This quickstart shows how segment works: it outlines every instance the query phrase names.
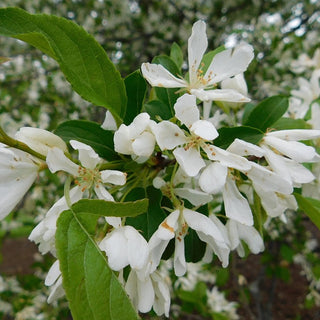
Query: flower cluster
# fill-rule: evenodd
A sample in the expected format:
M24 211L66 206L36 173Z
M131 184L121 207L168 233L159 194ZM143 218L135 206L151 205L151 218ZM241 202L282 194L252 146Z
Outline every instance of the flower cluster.
M56 243L57 222L62 213L84 198L115 202L126 202L139 199L141 191L153 202L154 208L149 209L147 218L141 224L131 217L105 213L105 219L98 224L99 233L91 239L105 255L109 266L115 273L138 311L147 313L153 308L156 314L169 317L170 303L170 288L159 270L163 256L172 257L174 273L179 277L184 276L188 270L189 254L192 249L187 246L190 241L197 241L202 261L209 262L216 256L224 267L228 267L230 252L236 250L242 258L249 249L254 255L264 250L263 225L267 219L278 217L285 221L287 210L298 210L298 205L292 191L314 181L315 177L305 164L311 165L320 161L320 157L311 141L320 138L320 128L277 130L271 128L253 127L252 115L244 127L240 125L238 109L250 100L243 74L254 57L253 48L244 42L231 49L223 49L204 55L208 45L205 22L199 21L194 24L188 43L188 73L183 77L179 74L173 74L161 64L143 63L141 73L150 85L174 95L169 117L148 113L146 108L136 115L131 123L122 123L119 127L109 111L100 133L113 134L112 153L116 154L115 161L104 161L99 152L100 141L86 144L86 137L79 139L68 139L69 144L78 155L78 159L73 159L65 142L55 134L41 129L23 128L18 131L14 140L3 135L2 142L7 142L9 147L1 144L0 151L1 177L0 190L8 190L5 197L1 198L0 218L5 217L14 208L37 178L38 172L47 168L53 173L63 171L73 178L66 180L64 196L56 202L30 234L29 239L37 243L42 254L49 253L58 258ZM305 97L296 112L294 108L290 111L297 117L305 117L310 104L320 94L318 70L314 72L310 85L300 80L301 90L291 92L296 97ZM48 301L52 301L63 295L63 273L58 259L49 270L45 284L53 287ZM219 114L224 112L228 124L234 124L226 128L219 119ZM226 136L222 129L236 129ZM311 97L305 95L306 90Z

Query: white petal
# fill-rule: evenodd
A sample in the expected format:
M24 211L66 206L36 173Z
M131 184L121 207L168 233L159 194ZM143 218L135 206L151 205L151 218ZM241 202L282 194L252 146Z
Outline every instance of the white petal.
M117 125L115 120L110 111L108 110L106 113L105 119L102 125L101 126L103 129L113 131L117 130Z
M202 190L210 194L214 194L220 192L222 189L226 181L228 170L226 166L222 165L218 162L213 162L204 169L201 174L199 180L199 185Z
M126 126L127 125L121 124L118 130L115 132L114 137L114 147L115 151L122 154L131 155L133 152L132 147L132 143L130 135L130 129Z
M51 303L55 301L61 297L64 296L65 293L62 284L62 277L59 277L55 284L50 288L50 292L49 296L47 300L48 303Z
M104 186L100 183L101 184L97 184L94 188L96 194L99 199L109 201L114 201L114 199L112 195L106 190Z
M135 155L147 157L150 157L154 150L155 144L155 138L153 134L149 132L145 131L138 137L133 141L132 146L133 151Z
M159 146L161 150L171 150L175 148L177 146L186 143L186 138L183 131L176 125L168 121L163 121L159 123L151 126L151 128L156 138L157 143Z
M275 137L289 141L295 141L306 140L315 139L320 137L320 130L315 130L297 129L293 129L291 130L287 130L273 131L268 133L267 136Z
M115 229L110 233L100 242L99 246L101 250L105 252L108 258L108 263L111 269L115 271L119 271L128 265L129 261L127 248L127 239L125 236L123 228Z
M206 24L200 20L193 24L192 30L192 34L188 40L188 55L189 71L190 83L192 84L197 81L197 72L204 53L206 51L207 47Z
M105 218L106 222L115 228L119 228L121 225L121 219L120 217L116 217L106 216Z
M130 266L134 269L142 269L145 265L146 264L149 252L148 249L148 244L147 242L141 234L134 228L130 226L124 226L124 232L128 242L127 253Z
M46 286L50 286L54 284L58 278L60 275L61 277L61 273L59 265L59 260L56 260L50 268L47 275L45 280L45 284Z
M253 155L259 158L263 157L264 155L264 150L258 146L240 139L236 138L230 145L227 149L229 152L237 154L241 156L246 156Z
M245 224L238 223L236 221L240 239L246 242L249 248L252 253L257 254L265 249L264 248L264 244L260 234L259 233L254 227L243 225Z
M187 223L193 230L202 232L204 234L210 236L218 241L224 242L224 238L220 231L214 223L206 216L202 214L192 210L184 208L183 213L184 217Z
M210 160L218 161L223 165L227 167L232 168L239 170L245 171L250 169L251 165L247 159L236 154L234 154L225 150L212 145L207 145L204 149L207 155Z
M223 190L223 196L225 208L226 216L239 222L250 226L253 225L253 218L251 210L247 200L241 195L235 183L231 178L227 178L225 186Z
M185 124L189 129L192 125L192 124L200 119L200 113L196 103L196 98L194 95L184 94L184 95L177 99L177 100L174 106L175 114L176 118L183 124Z
M145 281L138 280L138 295L139 299L138 306L138 310L141 312L146 313L150 311L154 302L155 296L153 286L150 277L146 277Z
M216 129L212 123L208 121L204 120L198 120L191 126L190 131L205 140L213 140L219 135Z
M155 296L155 300L153 306L154 311L155 311L158 316L165 314L166 317L169 317L170 303L171 298L170 297L170 291L168 286L162 278L157 272L156 272L151 275L151 276L154 286Z
M74 149L79 151L79 159L83 167L91 169L94 169L101 162L101 158L98 155L92 148L92 147L81 142L74 140L70 140L70 144L73 148Z
M192 204L195 206L200 206L208 203L212 200L212 196L207 193L197 190L189 188L175 188L174 191L176 195L184 199L186 199Z
M243 103L248 102L251 100L249 98L234 90L230 89L214 89L210 90L196 89L191 89L191 94L195 95L197 98L203 101L221 101L232 102L236 102Z
M240 93L246 96L248 93L247 85L245 80L244 77L243 73L239 73L241 74L238 74L232 78L230 78L226 79L221 82L221 88L224 89L231 89L235 90Z
M185 258L185 253L184 236L178 236L175 238L175 242L174 261L174 268L175 274L176 276L180 276L184 275L187 269L187 266Z
M126 174L120 171L116 170L104 170L100 171L102 183L110 183L116 185L124 185L126 182Z
M49 170L53 173L60 170L67 172L73 175L73 176L77 176L78 174L78 170L79 166L77 165L65 156L62 150L58 148L53 148L49 150L47 155L46 160Z
M254 57L253 48L252 46L245 43L242 43L236 47L225 50L215 55L204 77L204 79L208 80L210 84L216 83L228 78L244 72Z
M308 146L302 143L294 141L286 141L273 136L267 136L264 138L264 142L277 150L281 153L298 162L313 162L315 158L319 157L316 152L314 148L310 146Z
M255 163L251 163L252 166L250 170L246 172L247 176L253 181L254 185L258 185L262 187L267 190L274 191L282 193L289 194L293 191L293 187L291 182L285 178L283 170L280 174L275 173L271 171L266 168Z
M38 128L24 127L19 129L19 131L15 134L15 138L20 141L28 145L32 149L41 154L46 156L49 149L53 147L59 148L65 152L67 151L67 146L65 142L58 136L46 130L40 129Z
M186 87L187 83L183 80L178 78L173 75L166 69L161 65L157 64L143 63L141 67L141 69L142 73L145 78L150 84L152 86L170 88L175 88Z
M183 148L176 148L173 152L174 155L177 161L182 168L188 175L192 177L197 175L199 173L200 169L204 167L205 163L201 156L199 151L198 150L194 148L190 148L186 150Z

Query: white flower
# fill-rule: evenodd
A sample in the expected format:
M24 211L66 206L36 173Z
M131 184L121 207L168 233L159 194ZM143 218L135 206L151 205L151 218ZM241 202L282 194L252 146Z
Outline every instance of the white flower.
M230 218L227 222L226 226L228 233L231 245L231 250L237 249L237 251L240 257L244 257L245 253L241 240L243 240L247 244L249 248L252 253L257 254L265 249L264 248L263 239L257 230L253 226L249 226L240 223Z
M62 212L68 209L68 205L64 196L52 206L46 214L44 218L32 231L28 238L38 244L39 244L39 249L42 254L46 254L47 252L51 252L56 257L55 239L56 227L57 220ZM71 203L74 203L81 199L83 194L80 187L77 186L70 190L70 195L69 193Z
M141 312L146 313L150 311L152 307L157 315L159 316L164 315L169 318L170 302L171 302L170 293L168 286L158 272L154 272L151 274L146 274L142 271L131 270L125 286L125 289L137 310Z
M37 128L28 127L24 127L19 129L19 130L15 135L15 139L24 143L32 149L37 152L45 156L47 155L49 149L55 147L60 148L63 152L67 152L67 146L65 142L58 136L46 130L41 129Z
M171 88L186 88L186 90L201 100L243 102L248 102L250 99L233 89L214 89L217 83L241 73L245 71L253 58L253 49L250 45L243 43L233 49L227 49L215 55L208 68L205 74L203 74L201 61L207 48L206 24L202 21L198 21L193 26L191 35L188 41L189 80L181 79L172 74L161 65L147 63L143 63L141 69L143 75L152 86Z
M75 177L75 183L80 186L82 192L91 188L92 187L99 199L102 199L110 201L114 200L111 194L105 188L104 184L109 183L117 185L124 185L126 180L126 174L116 170L105 170L99 171L99 166L103 160L99 157L91 147L83 143L71 139L70 143L73 148L79 151L79 159L81 163L80 167L65 156L61 149L55 148L49 150L46 161L51 172L55 172L61 170L68 172Z
M0 192L2 196L0 198L0 219L2 219L8 215L20 201L34 182L37 177L40 163L36 162L34 158L25 152L12 148L8 148L3 145L0 145Z
M65 292L62 285L62 278L60 269L59 264L59 260L56 260L53 264L49 270L45 280L45 285L51 287L49 296L47 300L48 303L51 303L55 301L61 297L64 296Z
M115 133L114 137L114 141L115 151L123 154L136 156L141 157L146 160L150 157L154 150L155 144L155 139L153 134L151 133L150 126L152 122L149 115L146 113L142 113L135 117L135 118L129 126L122 124L119 128Z
M313 71L310 81L303 78L298 79L299 86L299 90L292 90L291 95L299 99L300 99L300 105L290 105L288 111L294 114L296 118L304 118L304 117L309 109L311 103L320 96L320 86L319 82L320 74L320 69Z
M107 113L106 114L105 119L102 125L101 126L103 129L108 130L114 131L117 130L117 125L115 120L110 111L109 110L105 112Z
M156 138L157 143L162 150L170 150L174 149L173 153L178 163L187 174L192 177L196 176L199 172L206 164L200 153L200 149L204 150L210 160L218 161L230 167L237 168L249 168L247 160L237 155L232 154L207 142L214 140L219 134L211 122L200 119L200 115L196 103L196 96L185 94L178 99L174 106L176 114L176 118L187 127L190 133L186 136L182 130L176 125L168 121L163 121L160 123L152 125L152 130Z
M200 239L208 244L215 251L217 246L229 251L229 249L227 241L216 224L210 219L204 215L195 211L185 208L181 208L172 212L161 224L149 240L150 262L149 269L151 274L156 268L160 262L161 257L170 240L175 238L174 269L177 276L183 275L186 271L187 266L185 258L184 245L184 238L186 235L189 227L196 231Z
M114 226L114 230L107 234L105 238L100 242L99 246L101 250L105 252L108 258L108 263L111 269L118 271L124 268L128 265L133 269L137 270L142 269L145 265L147 261L148 255L148 246L147 242L143 237L136 229L131 226L122 226L120 217L117 220L111 221L107 217L107 221Z

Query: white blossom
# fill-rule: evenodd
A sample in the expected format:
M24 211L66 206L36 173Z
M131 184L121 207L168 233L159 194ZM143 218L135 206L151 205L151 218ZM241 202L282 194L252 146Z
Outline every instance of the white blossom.
M251 100L234 89L215 89L217 83L241 73L245 71L253 58L253 49L250 45L243 43L232 49L228 49L218 53L214 56L206 72L203 72L202 58L207 48L208 43L206 33L206 24L202 21L197 21L193 26L191 35L188 41L188 53L189 75L189 80L181 79L172 74L161 65L147 63L143 63L141 69L143 75L152 86L171 88L185 88L190 93L194 95L201 100L241 102L247 102Z

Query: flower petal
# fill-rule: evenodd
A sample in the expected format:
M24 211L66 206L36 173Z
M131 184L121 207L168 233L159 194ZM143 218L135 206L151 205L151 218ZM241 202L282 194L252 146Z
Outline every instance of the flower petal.
M155 138L153 134L149 132L145 131L138 137L132 142L132 147L134 154L139 156L150 157L154 150L155 144Z
M91 169L95 169L97 165L101 162L101 158L98 155L92 148L92 147L81 142L74 140L70 140L70 145L74 148L72 149L78 150L79 154L79 159L83 167Z
M176 118L183 124L185 124L189 129L192 125L192 124L200 119L200 113L196 103L196 97L193 95L188 94L184 94L184 95L177 99L177 100L174 106L175 114Z
M200 169L204 167L205 163L201 156L199 151L195 148L190 148L186 150L183 148L176 148L173 152L174 156L175 156L177 161L182 168L188 175L192 177L197 175L199 173Z
M211 85L233 76L234 76L245 71L252 60L254 56L253 48L250 44L242 43L236 47L225 50L215 55L204 77Z
M110 183L116 185L124 185L126 182L126 173L116 170L104 170L100 171L102 183Z
M264 156L264 150L260 147L256 145L240 139L236 138L229 146L227 149L229 152L237 154L241 156L246 156L253 155L256 157L260 158Z
M242 94L232 89L214 89L210 90L198 89L191 89L191 94L195 95L197 98L203 101L215 101L236 102L243 103L251 101L250 100L250 99Z
M171 150L175 148L177 146L186 143L186 138L183 131L176 125L172 123L169 121L163 121L157 124L152 124L151 129L154 134L156 138L157 143L159 146L161 150Z
M253 225L253 218L251 210L247 200L241 195L236 185L234 180L230 178L227 178L225 186L223 190L223 196L225 208L226 216L239 222L249 226Z
M202 171L202 172L199 179L199 185L202 190L210 194L214 194L220 192L225 184L228 171L227 167L223 165L222 165L218 162L214 162L210 164Z
M203 139L208 141L213 140L219 135L216 129L212 123L208 121L204 120L199 120L195 122L194 122L190 129L190 131L194 133L195 135L199 136Z
M173 75L166 69L161 65L157 64L143 63L141 67L141 71L145 79L149 82L151 86L170 88L175 88L186 87L187 83L183 80L178 78Z
M207 43L206 26L205 22L200 20L193 24L192 33L188 40L188 56L189 72L190 84L197 82L197 74L201 60L207 48Z
M73 176L77 176L78 174L78 170L79 166L77 165L65 156L62 150L58 148L53 148L49 150L47 155L46 160L49 170L53 173L60 170L67 172L73 175Z

